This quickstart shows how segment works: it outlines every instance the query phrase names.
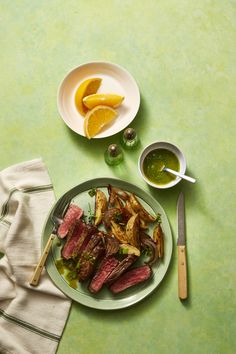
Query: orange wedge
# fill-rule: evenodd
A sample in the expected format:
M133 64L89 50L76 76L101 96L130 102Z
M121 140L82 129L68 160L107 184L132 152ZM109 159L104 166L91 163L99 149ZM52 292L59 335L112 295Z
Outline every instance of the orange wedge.
M85 117L84 124L84 131L87 138L90 139L92 138L100 132L104 126L105 126L112 121L117 117L117 112L112 108L107 106L101 105L95 107L91 110L87 112Z
M96 106L100 105L104 105L109 106L114 108L119 106L122 102L124 100L124 96L122 96L115 94L99 94L95 93L97 94L92 94L87 96L83 98L83 103L88 109L92 109Z
M96 93L102 81L102 79L100 78L91 78L82 82L78 88L75 95L75 103L76 107L80 114L84 116L88 110L88 109L83 103L83 98L86 96L91 95Z

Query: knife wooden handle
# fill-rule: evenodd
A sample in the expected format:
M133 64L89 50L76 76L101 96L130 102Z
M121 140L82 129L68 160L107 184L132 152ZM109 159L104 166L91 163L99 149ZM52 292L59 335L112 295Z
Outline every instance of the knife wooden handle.
M186 247L182 245L179 245L178 248L178 294L180 299L186 299L187 297L187 273L186 254Z
M33 286L37 286L42 272L43 268L48 256L52 243L55 237L56 237L55 234L51 234L44 249L39 261L36 267L32 277L29 283L29 284Z

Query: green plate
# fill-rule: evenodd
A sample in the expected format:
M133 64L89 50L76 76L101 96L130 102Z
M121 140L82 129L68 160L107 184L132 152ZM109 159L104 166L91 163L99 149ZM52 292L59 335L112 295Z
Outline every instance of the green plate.
M147 296L155 289L156 289L166 274L171 259L172 251L172 236L170 226L164 210L158 202L144 191L136 186L120 180L109 178L100 178L87 181L73 188L66 193L70 195L72 201L80 206L86 214L89 208L94 206L94 197L90 197L88 191L92 188L99 188L107 194L107 187L110 183L113 187L118 187L126 191L134 193L139 199L144 207L150 212L156 214L161 213L162 227L164 234L164 259L152 266L152 275L150 279L142 283L132 287L118 294L114 295L104 286L102 290L96 295L90 293L88 289L88 283L79 284L76 289L71 288L64 277L58 271L55 265L55 261L61 257L61 247L56 239L54 242L47 261L46 268L50 277L57 287L69 297L83 305L93 308L105 310L111 310L124 308L132 305L138 302ZM53 227L51 220L51 215L58 202L53 207L49 215L44 228L42 238L42 249L45 246ZM148 233L152 235L153 224L148 224L151 226Z

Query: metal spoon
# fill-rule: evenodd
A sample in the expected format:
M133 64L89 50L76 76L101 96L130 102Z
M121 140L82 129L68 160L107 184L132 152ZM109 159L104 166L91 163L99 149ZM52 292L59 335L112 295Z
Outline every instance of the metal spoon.
M195 183L196 181L197 180L193 178L182 174L178 172L164 166L162 169L162 171L165 171L177 176L188 181L192 183Z

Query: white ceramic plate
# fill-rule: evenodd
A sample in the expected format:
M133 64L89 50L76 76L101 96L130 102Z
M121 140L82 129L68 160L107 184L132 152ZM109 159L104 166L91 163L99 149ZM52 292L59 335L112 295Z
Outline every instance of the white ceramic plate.
M102 78L102 83L97 93L113 93L124 96L125 98L121 106L117 108L118 116L114 122L106 128L106 127L94 138L104 138L115 134L127 127L135 117L138 111L140 103L140 94L137 84L134 79L127 70L116 64L105 62L90 62L79 66L68 73L60 85L58 92L57 103L59 112L62 118L68 127L80 135L85 136L83 127L84 119L80 114L76 108L74 101L75 94L77 89L82 82L88 78L97 77Z

